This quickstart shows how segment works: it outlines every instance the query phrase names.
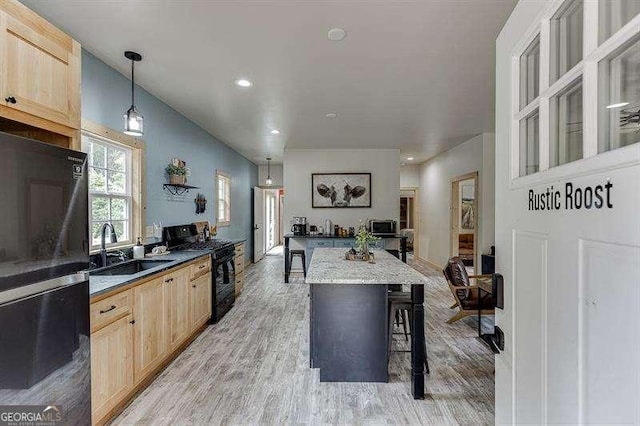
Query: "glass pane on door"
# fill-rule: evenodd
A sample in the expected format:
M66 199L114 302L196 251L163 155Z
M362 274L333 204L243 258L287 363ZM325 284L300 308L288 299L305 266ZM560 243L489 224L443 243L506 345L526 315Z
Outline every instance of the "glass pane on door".
M583 59L583 0L571 0L565 2L555 15L552 18L550 23L551 37L550 76L551 85Z
M599 6L599 42L602 43L640 13L640 0L601 0Z
M599 129L598 148L599 152L603 152L640 142L640 36L623 46L599 64Z
M539 168L539 112L536 110L535 112L520 121L520 168L519 172L520 176L524 176L538 172Z
M575 161L583 157L583 102L582 81L581 80L572 84L550 100L550 117L551 121L549 163L551 168L552 167Z

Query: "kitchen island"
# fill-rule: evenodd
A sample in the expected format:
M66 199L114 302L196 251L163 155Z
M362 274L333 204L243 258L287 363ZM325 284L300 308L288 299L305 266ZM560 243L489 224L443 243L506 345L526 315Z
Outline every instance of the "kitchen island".
M411 321L411 363L412 393L415 399L421 399L424 395L424 363L425 355L424 318L424 286L428 281L426 277L384 250L373 250L375 263L345 260L345 248L317 248L313 254L305 282L310 285L311 308L310 313L310 367L320 369L320 381L341 382L388 382L388 286L396 283L411 286L413 314Z
M290 240L294 240L305 249L307 261L310 261L314 248L324 247L349 248L355 246L355 236L349 236L325 235L320 234L316 235L304 235L284 234L284 265L285 283L289 283L290 266ZM400 250L390 250L397 253L401 260L406 263L407 259L407 236L399 235L378 235L379 240L373 248L385 248L387 241L394 240L398 240L400 244Z

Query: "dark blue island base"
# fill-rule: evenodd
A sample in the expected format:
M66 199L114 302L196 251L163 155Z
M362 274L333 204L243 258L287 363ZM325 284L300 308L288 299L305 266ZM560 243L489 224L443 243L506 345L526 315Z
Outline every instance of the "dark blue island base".
M311 304L310 327L310 347L311 367L320 369L320 382L388 382L388 374L387 289L387 285L318 284L311 284L310 289Z

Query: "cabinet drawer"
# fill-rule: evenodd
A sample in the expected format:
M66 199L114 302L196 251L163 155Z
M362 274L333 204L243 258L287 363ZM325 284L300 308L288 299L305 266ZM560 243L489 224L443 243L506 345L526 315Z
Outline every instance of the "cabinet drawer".
M234 259L234 263L235 269L236 274L242 272L244 269L244 257L237 257Z
M307 241L307 246L311 248L326 247L334 247L334 241L331 239L311 239Z
M244 272L240 272L242 273L236 273L235 278L236 285L239 283L243 283L244 281L245 276Z
M205 258L200 260L192 265L191 266L191 279L194 279L209 272L211 269L211 260L209 256Z
M355 246L355 239L342 239L338 240L334 240L334 247L345 248L350 248Z
M132 312L133 300L133 294L131 290L127 290L91 304L90 307L90 318L91 332L98 330L124 316Z
M245 248L244 244L240 244L235 246L235 255L236 257L240 256L244 256Z

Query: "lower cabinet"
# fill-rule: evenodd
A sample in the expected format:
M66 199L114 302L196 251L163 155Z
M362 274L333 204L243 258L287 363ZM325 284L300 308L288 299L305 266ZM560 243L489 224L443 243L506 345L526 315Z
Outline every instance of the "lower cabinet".
M165 289L167 301L168 339L169 350L172 351L182 344L189 336L194 328L191 326L190 309L190 301L191 287L190 272L189 268L184 268L169 276L165 280Z
M212 311L212 298L211 273L207 273L191 281L191 328L193 331L205 323L210 319Z
M173 269L161 275L128 289L91 303L90 310L91 324L92 424L102 424L107 423L117 407L125 404L142 385L144 380L159 370L171 355L175 353L197 330L209 320L212 310L210 257Z
M133 315L130 313L123 317L95 332L91 336L91 381L92 417L94 424L107 415L111 409L124 399L133 388L134 383L133 362Z
M244 266L245 246L243 242L235 244L235 256L234 260L235 276L235 296L237 297L241 292L243 288L245 275L244 274Z
M135 383L139 382L152 372L163 360L168 351L167 329L166 325L165 284L166 279L162 277L138 286L134 288L134 316L135 320L134 335L134 371Z

